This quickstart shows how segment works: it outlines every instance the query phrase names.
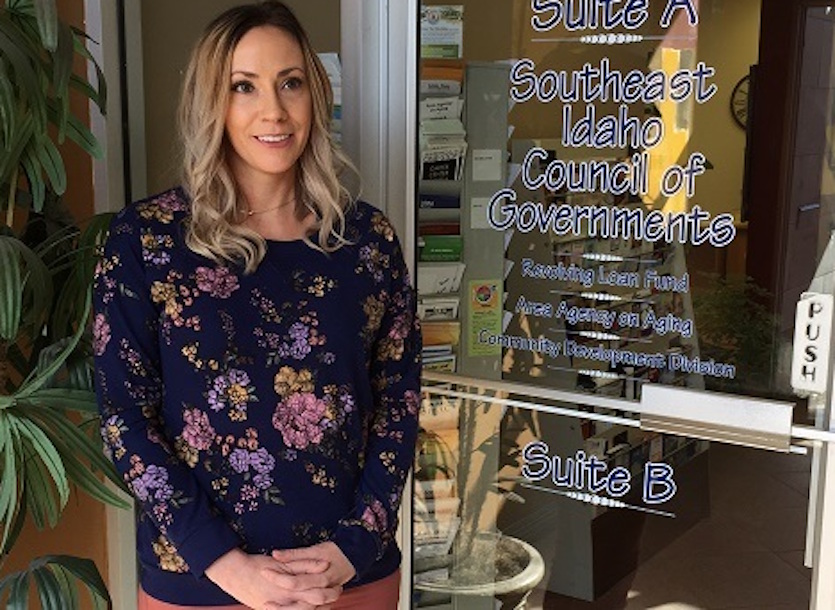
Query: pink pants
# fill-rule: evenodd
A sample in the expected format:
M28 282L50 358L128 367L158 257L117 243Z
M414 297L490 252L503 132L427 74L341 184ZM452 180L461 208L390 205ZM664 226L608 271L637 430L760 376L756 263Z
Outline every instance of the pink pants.
M400 572L399 570L393 574L380 580L345 591L337 601L330 606L331 610L396 610L399 598ZM184 606L171 604L154 599L140 589L138 600L138 610L248 610L246 606L240 605L210 606Z

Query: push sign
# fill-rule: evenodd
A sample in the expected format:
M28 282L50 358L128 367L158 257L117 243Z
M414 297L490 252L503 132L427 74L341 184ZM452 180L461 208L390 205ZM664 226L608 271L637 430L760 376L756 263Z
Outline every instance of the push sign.
M791 380L793 389L799 393L825 393L829 366L830 344L833 310L833 296L825 294L804 293L797 304Z

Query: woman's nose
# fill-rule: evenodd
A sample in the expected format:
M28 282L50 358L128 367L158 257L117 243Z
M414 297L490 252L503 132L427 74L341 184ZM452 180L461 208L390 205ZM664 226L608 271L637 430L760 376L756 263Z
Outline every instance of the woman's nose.
M279 92L271 89L265 97L265 106L263 110L263 119L270 121L282 121L287 117L287 113Z

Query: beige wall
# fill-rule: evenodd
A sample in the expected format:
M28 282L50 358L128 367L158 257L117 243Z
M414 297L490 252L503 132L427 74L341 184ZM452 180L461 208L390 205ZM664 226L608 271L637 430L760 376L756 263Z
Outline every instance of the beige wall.
M731 212L739 219L745 150L745 133L734 121L730 112L730 97L736 83L749 72L749 67L757 62L758 54L760 18L760 0L712 0L701 3L698 59L717 68L715 81L719 89L715 97L705 106L696 108L694 116L694 130L689 151L702 151L714 167L698 179L696 197L691 201L712 213Z
M145 134L146 140L148 193L158 192L176 184L178 179L177 150L175 135L175 115L183 71L193 44L206 24L217 14L242 2L233 0L141 0L145 109ZM331 0L284 0L294 11L307 30L314 48L320 52L338 52L340 44L340 2Z
M67 139L59 148L65 161L65 165L68 178L68 189L64 196L64 201L77 219L82 220L90 217L94 212L94 205L91 158L79 146ZM58 0L59 15L68 23L79 28L84 28L84 8L82 0ZM71 90L71 111L86 123L89 111L87 99L79 93ZM84 60L80 56L76 56L74 67L75 73L86 74L87 67Z

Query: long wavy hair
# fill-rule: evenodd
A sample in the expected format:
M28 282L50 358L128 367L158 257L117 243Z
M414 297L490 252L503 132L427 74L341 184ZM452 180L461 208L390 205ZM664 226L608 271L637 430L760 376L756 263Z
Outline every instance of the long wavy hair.
M296 212L301 219L309 209L317 216L318 244L306 236L308 246L326 252L332 252L348 242L345 237L345 211L354 199L339 179L344 171L357 171L335 144L329 131L333 106L333 94L326 71L310 44L306 33L292 11L281 2L271 0L228 9L210 23L194 48L186 71L179 111L179 127L183 152L183 185L191 200L191 213L186 232L186 242L190 249L219 263L228 262L242 264L246 273L254 271L264 257L267 245L263 237L240 223L239 192L228 162L230 144L225 133L225 119L231 93L231 68L233 52L241 39L251 29L262 26L275 26L290 34L302 49L312 100L312 124L309 139L296 167Z

